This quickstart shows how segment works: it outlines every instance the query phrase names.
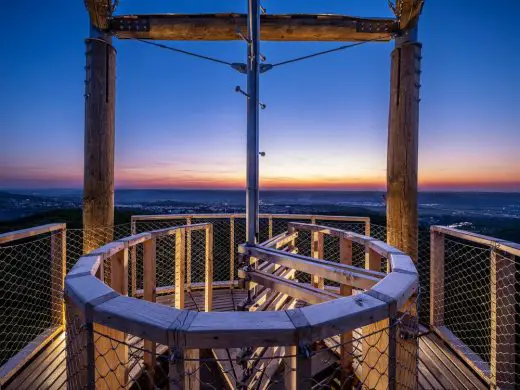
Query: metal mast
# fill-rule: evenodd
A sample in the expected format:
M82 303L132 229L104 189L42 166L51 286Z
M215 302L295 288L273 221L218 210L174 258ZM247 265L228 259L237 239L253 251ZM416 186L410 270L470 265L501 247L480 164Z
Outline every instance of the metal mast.
M248 0L248 47L247 70L247 161L246 183L247 185L246 202L247 245L251 245L255 244L257 240L259 223L258 219L259 209L259 65L260 11L259 0Z

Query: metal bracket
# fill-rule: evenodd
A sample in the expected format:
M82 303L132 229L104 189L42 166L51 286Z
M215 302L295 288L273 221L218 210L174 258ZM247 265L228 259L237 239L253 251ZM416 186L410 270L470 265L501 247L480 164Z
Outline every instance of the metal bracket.
M242 63L233 63L232 62L231 67L241 73L246 74L247 74L247 68L246 64Z
M127 18L118 18L117 20L113 19L109 20L110 30L115 31L150 31L150 24L148 18L135 18L129 17Z
M302 355L306 358L310 358L312 354L312 350L310 345L303 345L298 347L298 354Z
M274 68L272 64L261 64L260 63L259 68L260 73L264 73Z

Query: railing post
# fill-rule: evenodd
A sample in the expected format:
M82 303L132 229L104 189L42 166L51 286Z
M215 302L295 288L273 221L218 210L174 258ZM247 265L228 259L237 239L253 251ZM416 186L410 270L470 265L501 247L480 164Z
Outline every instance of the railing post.
M271 214L270 214L268 218L268 237L270 240L273 236L273 218Z
M186 289L187 291L191 291L191 277L192 257L192 249L191 245L192 243L191 236L192 238L191 230L187 228L186 235ZM186 224L191 226L192 222L192 217L187 217L186 220Z
M136 246L132 246L130 250L131 275L131 292L132 296L135 296L137 289L137 274L136 276L137 268L137 250ZM136 221L135 222L133 215L131 218L131 235L133 235L137 234L137 230Z
M185 259L186 237L186 231L184 228L180 228L176 231L175 246L175 294L174 298L175 304L175 308L180 309L184 309L185 283L184 285L185 277Z
M516 325L515 311L516 297L516 280L515 276L517 272L514 256L497 250L498 249L492 248L491 255L490 272L491 286L491 340L490 363L490 382L492 389L514 389L518 388L519 383L516 383L515 369L515 365Z
M95 352L96 389L111 389L121 386L125 387L128 383L128 346L126 343L126 334L118 330L99 324L95 323L94 328L96 335L94 336ZM120 294L127 294L128 278L127 280L128 268L128 249L125 248L111 257L109 261L111 272L111 287Z
M350 388L353 382L354 377L353 366L354 356L352 332L351 331L340 334L340 362L342 370L342 377L345 385ZM352 265L352 243L348 238L341 237L339 242L340 246L340 264ZM348 285L342 284L340 286L340 296L351 296L353 291L352 287Z
M371 225L370 218L367 218L365 221L365 231L364 235L370 237L371 233Z
M67 388L73 390L86 389L91 390L95 390L95 362L93 326L91 319L87 318L86 314L79 310L69 298L65 295L66 313L66 357L67 379Z
M389 381L391 372L390 361L392 351L390 347L390 323L389 319L384 319L375 323L366 326L362 328L363 339L362 340L362 375L364 387L372 389L389 389ZM366 261L365 266L366 269L381 272L381 256L373 250L365 246ZM389 316L392 314L389 310ZM386 371L387 375L383 375Z
M285 383L285 389L290 390L308 390L312 389L312 380L311 357L303 353L303 349L298 346L290 346L286 348L288 358L287 359L288 363L285 368L289 372L284 375Z
M64 281L66 273L66 227L60 230L51 234L51 318L51 326L64 326L66 322L65 319L65 310L63 297L64 285Z
M144 292L143 299L150 302L156 302L156 238L153 237L143 243L143 270L144 276L143 285ZM153 382L156 363L156 343L150 340L144 340L144 362L150 382Z
M205 311L207 312L212 311L213 291L212 292L213 278L213 226L211 223L205 230L205 246L206 244L205 253Z
M318 232L312 231L311 235L312 237L312 257L318 259L324 259L324 235ZM312 285L317 288L324 289L324 279L318 276L312 275Z
M234 289L234 282L235 262L235 250L236 252L234 235L235 227L235 219L232 215L230 218L230 276L230 289Z
M430 307L430 325L433 327L439 327L444 325L444 282L445 266L444 262L445 244L445 237L443 233L436 231L432 228L430 235L431 242L430 243Z

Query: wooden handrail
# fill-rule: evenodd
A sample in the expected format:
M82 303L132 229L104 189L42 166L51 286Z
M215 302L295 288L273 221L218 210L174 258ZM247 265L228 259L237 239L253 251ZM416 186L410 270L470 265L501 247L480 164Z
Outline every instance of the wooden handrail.
M124 340L128 333L146 340L146 349L152 351L157 343L174 347L186 356L196 356L199 348L229 348L285 346L292 348L300 343L311 343L340 333L347 335L355 329L377 322L396 314L417 289L418 277L411 259L406 255L391 251L389 261L392 265L390 274L386 275L376 271L363 270L344 264L333 263L263 247L241 247L262 259L276 263L280 259L286 259L297 269L296 263L302 263L313 272L334 281L333 273L342 276L337 278L343 283L368 289L353 296L338 297L334 294L306 287L306 293L317 297L314 301L331 300L299 309L290 309L282 311L212 312L197 312L165 306L126 296L108 286L94 275L101 275L104 259L125 258L121 255L139 243L149 246L157 237L175 234L178 240L186 230L186 226L178 226L132 236L106 245L81 258L66 277L65 295L71 312L79 312L85 322L108 327L113 338ZM260 279L267 280L283 289L298 288L297 284L261 271L255 271ZM284 236L280 235L270 242L275 245L285 239L294 240L295 232ZM152 354L145 354L146 367L150 367L154 363ZM145 285L144 294L154 293L153 283ZM124 356L127 352L123 345L120 350L106 352ZM184 287L180 284L175 289L177 293ZM212 224L205 223L207 233ZM196 229L196 225L189 225L188 229ZM127 375L123 371L112 375ZM365 241L373 245L378 241ZM184 364L197 364L188 360ZM206 245L212 244L207 237ZM212 297L205 295L206 302ZM350 237L346 231L343 237ZM124 267L118 267L121 273ZM207 252L206 258L212 254Z
M444 234L491 247L501 251L509 253L515 256L520 256L520 244L504 240L499 239L492 237L472 232L465 231L453 228L444 226L431 226L431 231L439 232Z
M0 234L0 244L4 244L10 242L43 234L66 229L66 223L51 223L53 224L48 224L15 231L6 233Z
M101 260L114 255L125 248L124 242L106 244L90 255L82 257L67 275L65 293L77 307L86 312L88 306L91 320L121 331L150 339L158 343L168 343L173 334L186 333L179 340L187 348L207 348L240 347L246 344L258 346L294 345L298 331L284 312L240 312L226 313L222 312L196 313L155 304L129 297L121 296L94 276L102 264ZM377 321L388 316L388 297L393 297L397 303L409 298L412 292L408 286L417 282L417 276L402 272L398 277L409 282L398 285L395 297L390 290L392 283L382 283L386 278L374 285L370 291L301 309L308 312L310 323L323 324L324 329L314 330L315 338L328 337L365 325L366 321ZM338 324L330 327L326 324L333 320L333 316ZM164 231L171 232L184 227L176 227ZM175 319L183 318L183 328ZM237 337L241 334L251 336L247 339ZM135 239L127 238L126 242L135 242ZM317 315L318 311L328 315Z
M131 217L132 221L148 221L167 220L171 220L191 218L195 220L200 219L244 218L246 217L244 213L214 213L212 214L168 214L146 215L134 215ZM358 222L370 222L370 217L354 216L342 216L303 214L269 214L264 213L259 214L259 218L288 219L311 219L333 221Z

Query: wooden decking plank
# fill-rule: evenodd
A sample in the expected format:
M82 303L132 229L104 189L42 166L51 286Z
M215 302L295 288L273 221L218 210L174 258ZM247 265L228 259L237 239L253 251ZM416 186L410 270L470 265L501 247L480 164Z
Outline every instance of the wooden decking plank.
M435 354L438 358L449 371L462 382L466 384L467 388L474 389L483 390L488 389L480 380L475 373L472 373L470 369L457 357L452 352L448 350L443 341L434 334L431 334L421 339Z
M425 349L425 343L419 343L420 352L419 353L419 358L432 374L436 378L438 379L439 383L442 387L444 389L450 390L455 389L460 389L457 386L458 381L456 380L454 381L443 373L442 367L438 365L437 359L432 358L431 353L427 348Z
M422 350L430 356L432 360L436 361L437 365L439 366L445 377L449 378L451 382L456 384L458 390L459 389L473 390L476 388L452 363L443 357L435 347L435 346L428 342L426 335L426 340L422 340L421 346Z
M418 370L423 376L426 382L424 385L425 390L426 389L442 389L442 386L435 377L429 370L427 366L425 366L423 362L419 359L418 364Z
M26 367L22 369L20 373L13 378L11 382L7 384L6 389L13 389L28 388L24 383L28 380L32 381L35 379L29 379L35 377L35 375L39 375L46 369L44 362L50 357L56 355L65 350L65 338L63 333L55 338L47 347L41 350L34 360L30 361Z
M49 388L48 390L62 390L67 388L67 374L66 365L64 366L62 370L61 374L56 380Z
M30 388L35 388L37 389L50 387L54 382L64 368L66 369L66 352L64 349L45 369L42 374L35 378L33 382L27 386Z

